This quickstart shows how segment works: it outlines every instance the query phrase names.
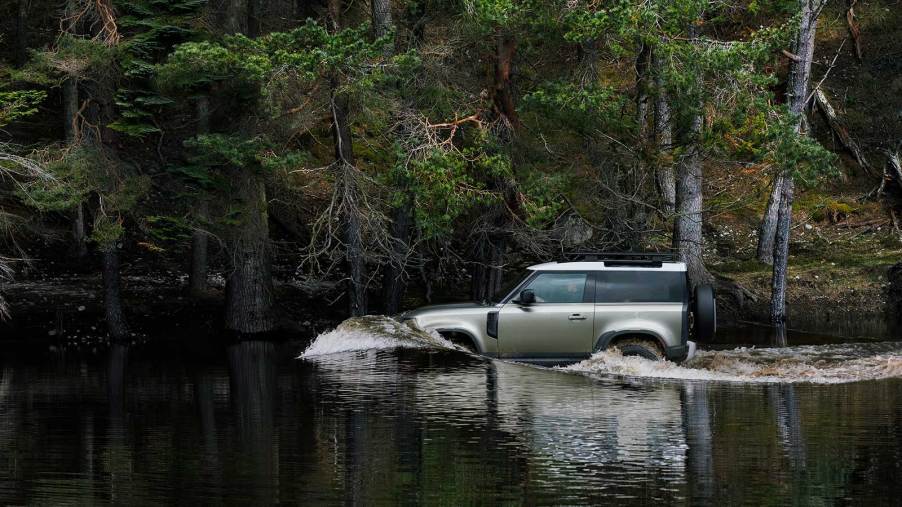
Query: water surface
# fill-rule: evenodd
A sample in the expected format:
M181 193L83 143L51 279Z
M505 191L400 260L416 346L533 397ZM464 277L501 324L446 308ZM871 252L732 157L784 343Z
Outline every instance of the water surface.
M397 344L388 339L398 330L345 329L323 336L312 353L296 360L310 341L278 342L167 339L165 335L140 344L63 347L40 344L0 345L0 504L51 503L340 503L373 504L422 503L457 505L477 503L678 503L777 504L896 503L902 490L902 383L893 367L902 350L898 342L785 349L786 353L752 350L709 353L706 360L682 368L680 375L650 375L651 364L622 362L624 358L598 357L569 369L552 369L481 359L418 336L402 336ZM866 375L823 380L816 373L861 360L873 367ZM775 378L741 369L736 362L758 364ZM800 357L813 376L798 368Z

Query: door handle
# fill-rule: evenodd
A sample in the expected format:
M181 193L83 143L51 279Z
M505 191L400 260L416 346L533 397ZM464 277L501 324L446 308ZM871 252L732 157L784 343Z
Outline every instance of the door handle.
M586 317L579 314L573 314L569 316L568 319L569 320L573 321L574 320L586 320Z

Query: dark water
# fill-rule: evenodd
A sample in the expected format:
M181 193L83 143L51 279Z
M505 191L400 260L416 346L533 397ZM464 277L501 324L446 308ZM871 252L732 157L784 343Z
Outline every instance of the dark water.
M436 504L671 504L899 504L902 492L902 380L894 378L836 384L719 382L578 374L476 358L456 351L429 349L364 350L297 360L304 343L243 342L226 345L153 340L136 346L115 345L64 351L46 346L0 345L0 504L117 503L269 503Z

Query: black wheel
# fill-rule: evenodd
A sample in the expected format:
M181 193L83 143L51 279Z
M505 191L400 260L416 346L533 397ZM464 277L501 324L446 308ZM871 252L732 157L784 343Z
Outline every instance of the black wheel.
M664 360L664 354L659 345L651 339L635 338L628 338L617 342L613 347L620 351L623 356L636 356L651 360Z
M716 308L715 297L713 289L710 285L700 285L696 287L693 304L694 330L694 337L695 341L703 343L711 342L715 336L716 330Z

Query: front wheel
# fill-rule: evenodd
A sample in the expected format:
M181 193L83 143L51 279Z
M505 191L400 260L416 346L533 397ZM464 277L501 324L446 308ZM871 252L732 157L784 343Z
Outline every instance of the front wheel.
M644 358L650 360L664 360L664 354L659 345L650 339L634 338L629 338L617 342L613 347L619 350L622 356L635 356Z

